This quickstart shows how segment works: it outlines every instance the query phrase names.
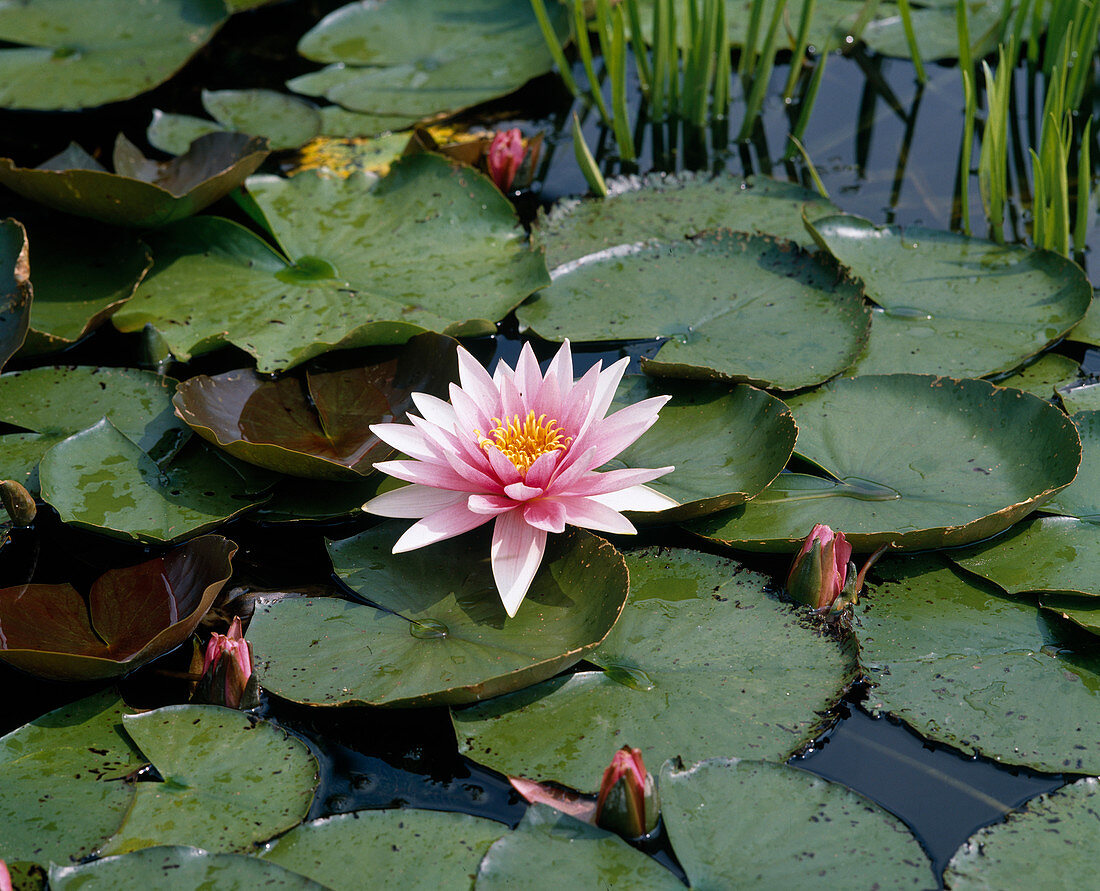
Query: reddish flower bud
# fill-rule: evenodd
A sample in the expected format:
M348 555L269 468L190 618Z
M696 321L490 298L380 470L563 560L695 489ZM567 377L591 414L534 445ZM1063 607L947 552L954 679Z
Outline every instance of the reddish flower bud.
M822 611L828 611L844 590L849 576L855 577L854 567L848 568L853 547L846 541L844 533L834 533L830 527L819 524L814 526L792 564L786 583L787 592L792 598Z
M641 750L624 746L615 755L610 765L604 772L596 806L596 823L603 828L617 833L626 838L636 838L649 834L656 826L659 813L659 800L654 779L647 772L642 759Z
M235 708L240 707L252 674L252 652L250 643L244 639L240 619L235 617L226 635L215 633L210 638L204 656L203 677L199 685L203 701Z
M13 887L9 871L3 859L0 859L0 891L13 891Z
M510 189L526 153L520 130L514 127L513 129L496 133L488 152L488 171L491 178L501 191L506 192Z

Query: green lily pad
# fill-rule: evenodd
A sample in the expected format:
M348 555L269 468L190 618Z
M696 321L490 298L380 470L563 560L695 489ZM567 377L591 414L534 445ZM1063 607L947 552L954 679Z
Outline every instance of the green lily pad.
M817 242L863 283L866 296L875 302L869 343L855 370L861 374L906 372L942 374L957 377L980 377L1012 369L1061 338L1081 319L1091 301L1092 287L1080 267L1060 255L920 227L876 226L859 216L839 215L816 220L809 227Z
M331 137L377 137L388 132L408 129L422 119L419 115L378 115L352 111L333 104L320 109L321 121L321 135ZM397 151L394 156L399 155L401 151ZM402 148L407 139L402 141Z
M202 91L202 104L213 121L186 115L168 114L156 109L146 135L150 144L164 152L180 155L185 153L194 139L211 132L227 131L265 137L273 150L296 148L321 133L322 120L318 109L307 101L271 90L240 90Z
M1081 439L1083 452L1082 462L1074 481L1042 506L1042 511L1094 521L1100 520L1100 410L1075 413L1072 418Z
M289 261L248 230L219 218L193 218L151 237L156 265L131 301L112 318L119 330L136 331L152 323L181 361L230 341L256 356L260 373L281 370L335 348L400 343L427 329L457 336L494 333L494 322L547 280L543 258L526 245L511 205L487 178L425 153L399 161L384 179L357 175L343 181L304 171L290 179L252 177L248 186Z
M1040 592L1100 597L1100 526L1068 516L1031 518L992 540L957 551L947 552L950 559L958 565L993 582L1009 594Z
M42 498L56 509L62 521L109 535L145 542L175 542L205 532L265 500L267 495L250 493L244 479L210 447L195 440L164 466L158 465L149 454L124 435L107 417L102 420L52 447L42 458L39 473Z
M608 198L558 202L550 212L541 216L535 234L536 242L545 248L548 265L552 268L619 245L628 245L650 240L667 242L693 237L707 230L726 229L768 235L812 249L814 245L803 224L803 214L810 220L837 213L839 209L817 193L789 183L756 176L744 180L730 176L708 177L686 173L676 176L659 174L610 181Z
M236 133L215 133L199 138L185 154L162 164L147 159L120 132L114 150L115 174L108 171L76 145L35 168L17 167L12 160L0 157L0 183L28 199L64 212L119 226L156 227L193 215L243 183L268 155L265 141Z
M1066 335L1069 340L1085 343L1094 346L1100 346L1100 301L1094 293L1094 297L1081 321Z
M42 367L0 375L0 422L20 427L32 432L0 435L0 478L13 478L35 492L39 489L37 469L40 458L53 445L106 417L131 440L157 460L163 460L175 453L190 435L185 425L173 414L171 399L176 386L176 380L135 369L83 367Z
M821 474L785 473L748 504L692 523L689 529L705 537L751 550L795 551L814 525L821 522L844 532L857 551L869 551L882 544L908 549L962 545L995 535L1026 515L1073 480L1080 462L1080 444L1073 423L1049 403L1017 390L999 388L983 381L900 374L840 379L822 389L788 400L800 430L795 452L821 469Z
M251 846L299 824L308 811L318 782L318 765L306 744L272 724L224 707L201 705L176 705L122 718L124 727L164 781L136 783L132 804L116 834L97 851L100 855L121 854L157 845L192 844L207 851L228 853L250 850Z
M62 680L91 680L121 676L180 645L193 632L231 575L231 559L237 547L225 538L213 535L199 538L165 555L132 567L108 570L92 584L87 601L69 584L26 584L0 590L0 660L36 675Z
M207 43L227 17L223 0L146 0L138 13L130 0L22 0L0 7L0 41L23 45L0 50L0 107L21 109L70 110L93 107L137 96L167 80Z
M281 888L305 891L323 891L324 887L311 880L254 857L236 854L209 853L196 848L183 846L156 846L125 855L108 857L84 864L70 867L51 866L49 877L51 890L62 891L89 888L154 888L162 885L169 877L172 885L181 888Z
M467 886L489 846L509 831L499 822L462 814L401 808L343 814L302 824L269 844L259 857L314 880L335 891L358 891L367 883L377 886L401 887L404 891L436 891Z
M21 355L32 355L63 349L80 339L106 321L132 294L153 263L146 246L132 234L90 225L66 226L51 218L48 229L41 223L31 227L31 247L34 258L32 277L35 295L30 314L30 327Z
M743 381L791 390L821 383L852 365L863 347L871 319L856 285L837 277L836 270L788 242L720 230L685 240L619 246L557 267L551 274L552 284L517 310L517 319L547 339L591 341L667 336L655 359L642 361L647 373L666 376Z
M873 685L866 705L875 712L885 711L903 720L924 737L999 761L1050 772L1095 773L1100 771L1100 660L1093 648L1081 647L1082 637L1032 604L1003 596L984 581L966 579L930 556L880 561L875 572L888 579L861 598L855 629L862 664Z
M345 368L311 368L306 371L304 381L289 376L273 380L246 369L210 377L200 375L181 383L174 398L177 414L203 438L241 460L290 475L335 480L357 479L371 472L375 463L393 456L394 451L368 430L371 424L403 419L412 402L412 392L425 393L446 399L449 383L458 379L457 342L447 336L425 333L412 338L407 344L369 364Z
M1020 370L1007 376L995 380L998 386L1015 388L1047 400L1053 398L1056 386L1078 371L1078 363L1067 357L1053 353L1043 355Z
M606 465L607 469L674 466L676 470L648 485L678 501L680 506L653 515L661 522L693 518L741 504L764 489L781 471L792 451L797 431L789 410L782 401L750 386L676 382L632 375L624 377L615 400L622 406L663 394L673 397L661 410L660 417L644 436ZM644 520L648 515L636 514L635 520Z
M682 891L683 885L673 874L654 860L635 850L618 836L559 812L545 805L530 806L517 828L494 843L481 862L474 887L480 891L491 889L512 889L528 885L535 876L552 877L557 886L579 888L643 888L655 891Z
M679 756L689 761L740 754L783 761L815 736L822 724L822 714L836 703L858 674L850 647L827 635L801 611L764 592L773 581L732 561L693 551L651 548L626 556L631 580L630 598L618 623L602 644L585 658L604 670L563 677L468 708L451 710L460 751L510 776L559 781L578 789L594 789L616 749L624 745L641 748L648 764Z
M11 218L0 221L0 369L22 346L27 335L32 304L32 289L30 278L28 255L28 242L25 230L19 222Z
M899 819L847 788L786 765L731 759L715 759L679 768L667 762L661 769L659 784L664 820L669 837L692 888L796 888L805 886L809 876L818 887L927 888L936 886L930 863L916 838Z
M257 522L278 523L305 521L324 521L362 517L362 504L384 491L382 485L394 479L378 472L357 481L335 481L298 479L290 477L283 478L271 490L270 499L257 507L249 516Z
M0 738L0 820L5 829L0 836L0 859L63 863L86 856L118 827L134 795L134 786L121 780L144 763L139 753L122 728L122 716L129 712L114 692L106 690L56 710Z
M551 537L541 568L516 616L508 620L491 576L488 532L470 534L397 556L390 551L404 523L388 522L328 546L337 574L352 588L382 609L335 598L288 598L257 606L249 631L261 686L288 700L323 705L389 705L412 706L467 703L540 682L582 659L603 639L621 612L629 584L622 558L606 541L579 530Z
M945 883L952 889L1005 889L1073 887L1092 871L1100 846L1097 841L1100 821L1100 789L1096 778L1088 777L1030 801L1021 809L1008 815L1005 821L979 830L953 856L944 874Z
M375 114L426 116L441 111L453 112L511 92L531 79L552 70L553 61L528 0L469 0L457 8L446 0L407 0L395 5L351 3L329 14L300 40L298 51L312 61L335 63L321 71L297 77L287 84L295 92L324 97L348 109ZM557 3L547 5L560 38L568 36L566 9Z
M1100 411L1100 383L1080 383L1077 379L1065 382L1056 389L1056 395L1068 412L1074 414L1089 412Z

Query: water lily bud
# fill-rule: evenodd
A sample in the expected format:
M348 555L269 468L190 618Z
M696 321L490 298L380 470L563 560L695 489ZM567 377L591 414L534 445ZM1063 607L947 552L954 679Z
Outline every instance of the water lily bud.
M13 887L10 875L4 860L0 859L0 891L13 891Z
M0 484L0 499L12 522L16 526L26 526L31 524L36 516L36 505L33 496L20 484L12 480L3 480Z
M604 773L596 805L596 824L625 838L638 838L653 831L657 823L660 807L655 781L647 772L639 749L624 746L615 755L610 765Z
M510 189L526 153L521 132L517 127L506 131L498 132L490 145L487 162L489 175L501 191L506 192Z
M844 590L849 577L854 578L854 566L849 566L852 550L843 533L834 533L830 527L819 524L814 526L793 562L786 583L787 592L793 599L811 606L820 611L828 611Z
M204 654L203 674L192 700L227 706L231 708L250 707L248 703L255 699L256 684L252 677L252 652L250 643L244 639L240 619L235 616L226 635L213 633Z

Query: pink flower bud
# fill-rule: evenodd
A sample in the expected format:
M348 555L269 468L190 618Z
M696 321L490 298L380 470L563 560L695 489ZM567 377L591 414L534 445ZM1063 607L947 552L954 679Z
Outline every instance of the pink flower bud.
M849 572L849 561L853 550L843 533L834 533L830 527L820 524L814 526L792 564L786 583L787 592L794 599L823 611L830 609L845 587Z
M604 772L596 806L596 824L627 838L637 838L651 833L656 826L659 813L659 801L654 780L647 772L639 749L624 746L615 755L610 765Z
M244 638L240 620L237 616L231 624L227 636L216 632L210 638L204 655L203 678L212 680L220 671L224 677L224 685L215 685L210 691L216 704L223 704L232 708L238 708L252 673L252 655L251 646Z
M520 130L514 127L513 129L496 133L488 152L488 171L491 178L501 191L506 192L510 189L526 153Z
M0 859L0 891L13 891L13 887L9 871L3 859Z

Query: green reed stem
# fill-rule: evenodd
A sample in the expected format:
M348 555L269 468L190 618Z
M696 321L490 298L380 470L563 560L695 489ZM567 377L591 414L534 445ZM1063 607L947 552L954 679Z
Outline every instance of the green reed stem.
M717 4L717 19L715 27L715 52L717 60L712 107L712 117L723 119L727 117L730 98L731 60L731 49L727 25L725 1ZM812 4L814 0L807 0Z
M630 27L630 38L629 42L632 47L638 74L639 82L643 95L649 100L652 90L652 71L643 33L640 11L636 0L623 0L622 6L625 7Z
M792 99L798 80L803 68L804 59L808 42L808 34L815 10L817 0L805 0L800 18L793 52L791 58L789 74L783 92L783 99L788 102Z
M573 7L574 25L576 33L576 43L589 85L589 94L601 117L606 126L612 127L612 117L603 98L599 82L596 77L593 58L588 33L587 22L584 10L583 0L573 0Z
M788 134L788 138L798 150L802 157L816 189L821 196L829 201L829 195L807 151L800 140L792 134Z
M793 137L795 147L799 144L802 139L814 106L829 54L827 45L820 54L801 102L798 119L790 135ZM788 147L784 156L784 160L789 160L793 155L792 147Z
M746 109L741 129L737 137L738 141L746 139L750 136L756 120L760 115L774 65L778 28L786 5L786 0L780 0L774 6L763 48L752 75L752 87L746 102Z
M975 95L972 71L968 68L962 68L964 96L964 120L963 139L959 169L961 225L963 233L969 236L971 232L969 205L969 185L975 113Z
M581 94L578 85L572 75L571 68L565 55L564 49L550 20L543 0L531 0L532 8L548 49L563 81L572 94L578 98Z
M1075 253L1081 254L1085 250L1088 225L1091 211L1091 169L1090 148L1092 116L1086 120L1081 136L1077 167L1077 185L1073 239Z
M636 160L636 155L628 111L626 81L626 46L624 16L621 6L616 6L611 15L612 34L609 61L612 92L613 127L619 147L619 156L623 161L632 162ZM608 11L608 0L598 0L598 7Z
M577 115L574 111L572 118L572 133L575 156L579 167L592 192L601 197L606 197L609 192L607 185L591 152L585 141Z
M766 0L752 0L749 20L745 40L740 53L738 65L738 74L742 79L746 78L751 70L755 67L756 57L756 47L759 37L759 32L763 16Z

